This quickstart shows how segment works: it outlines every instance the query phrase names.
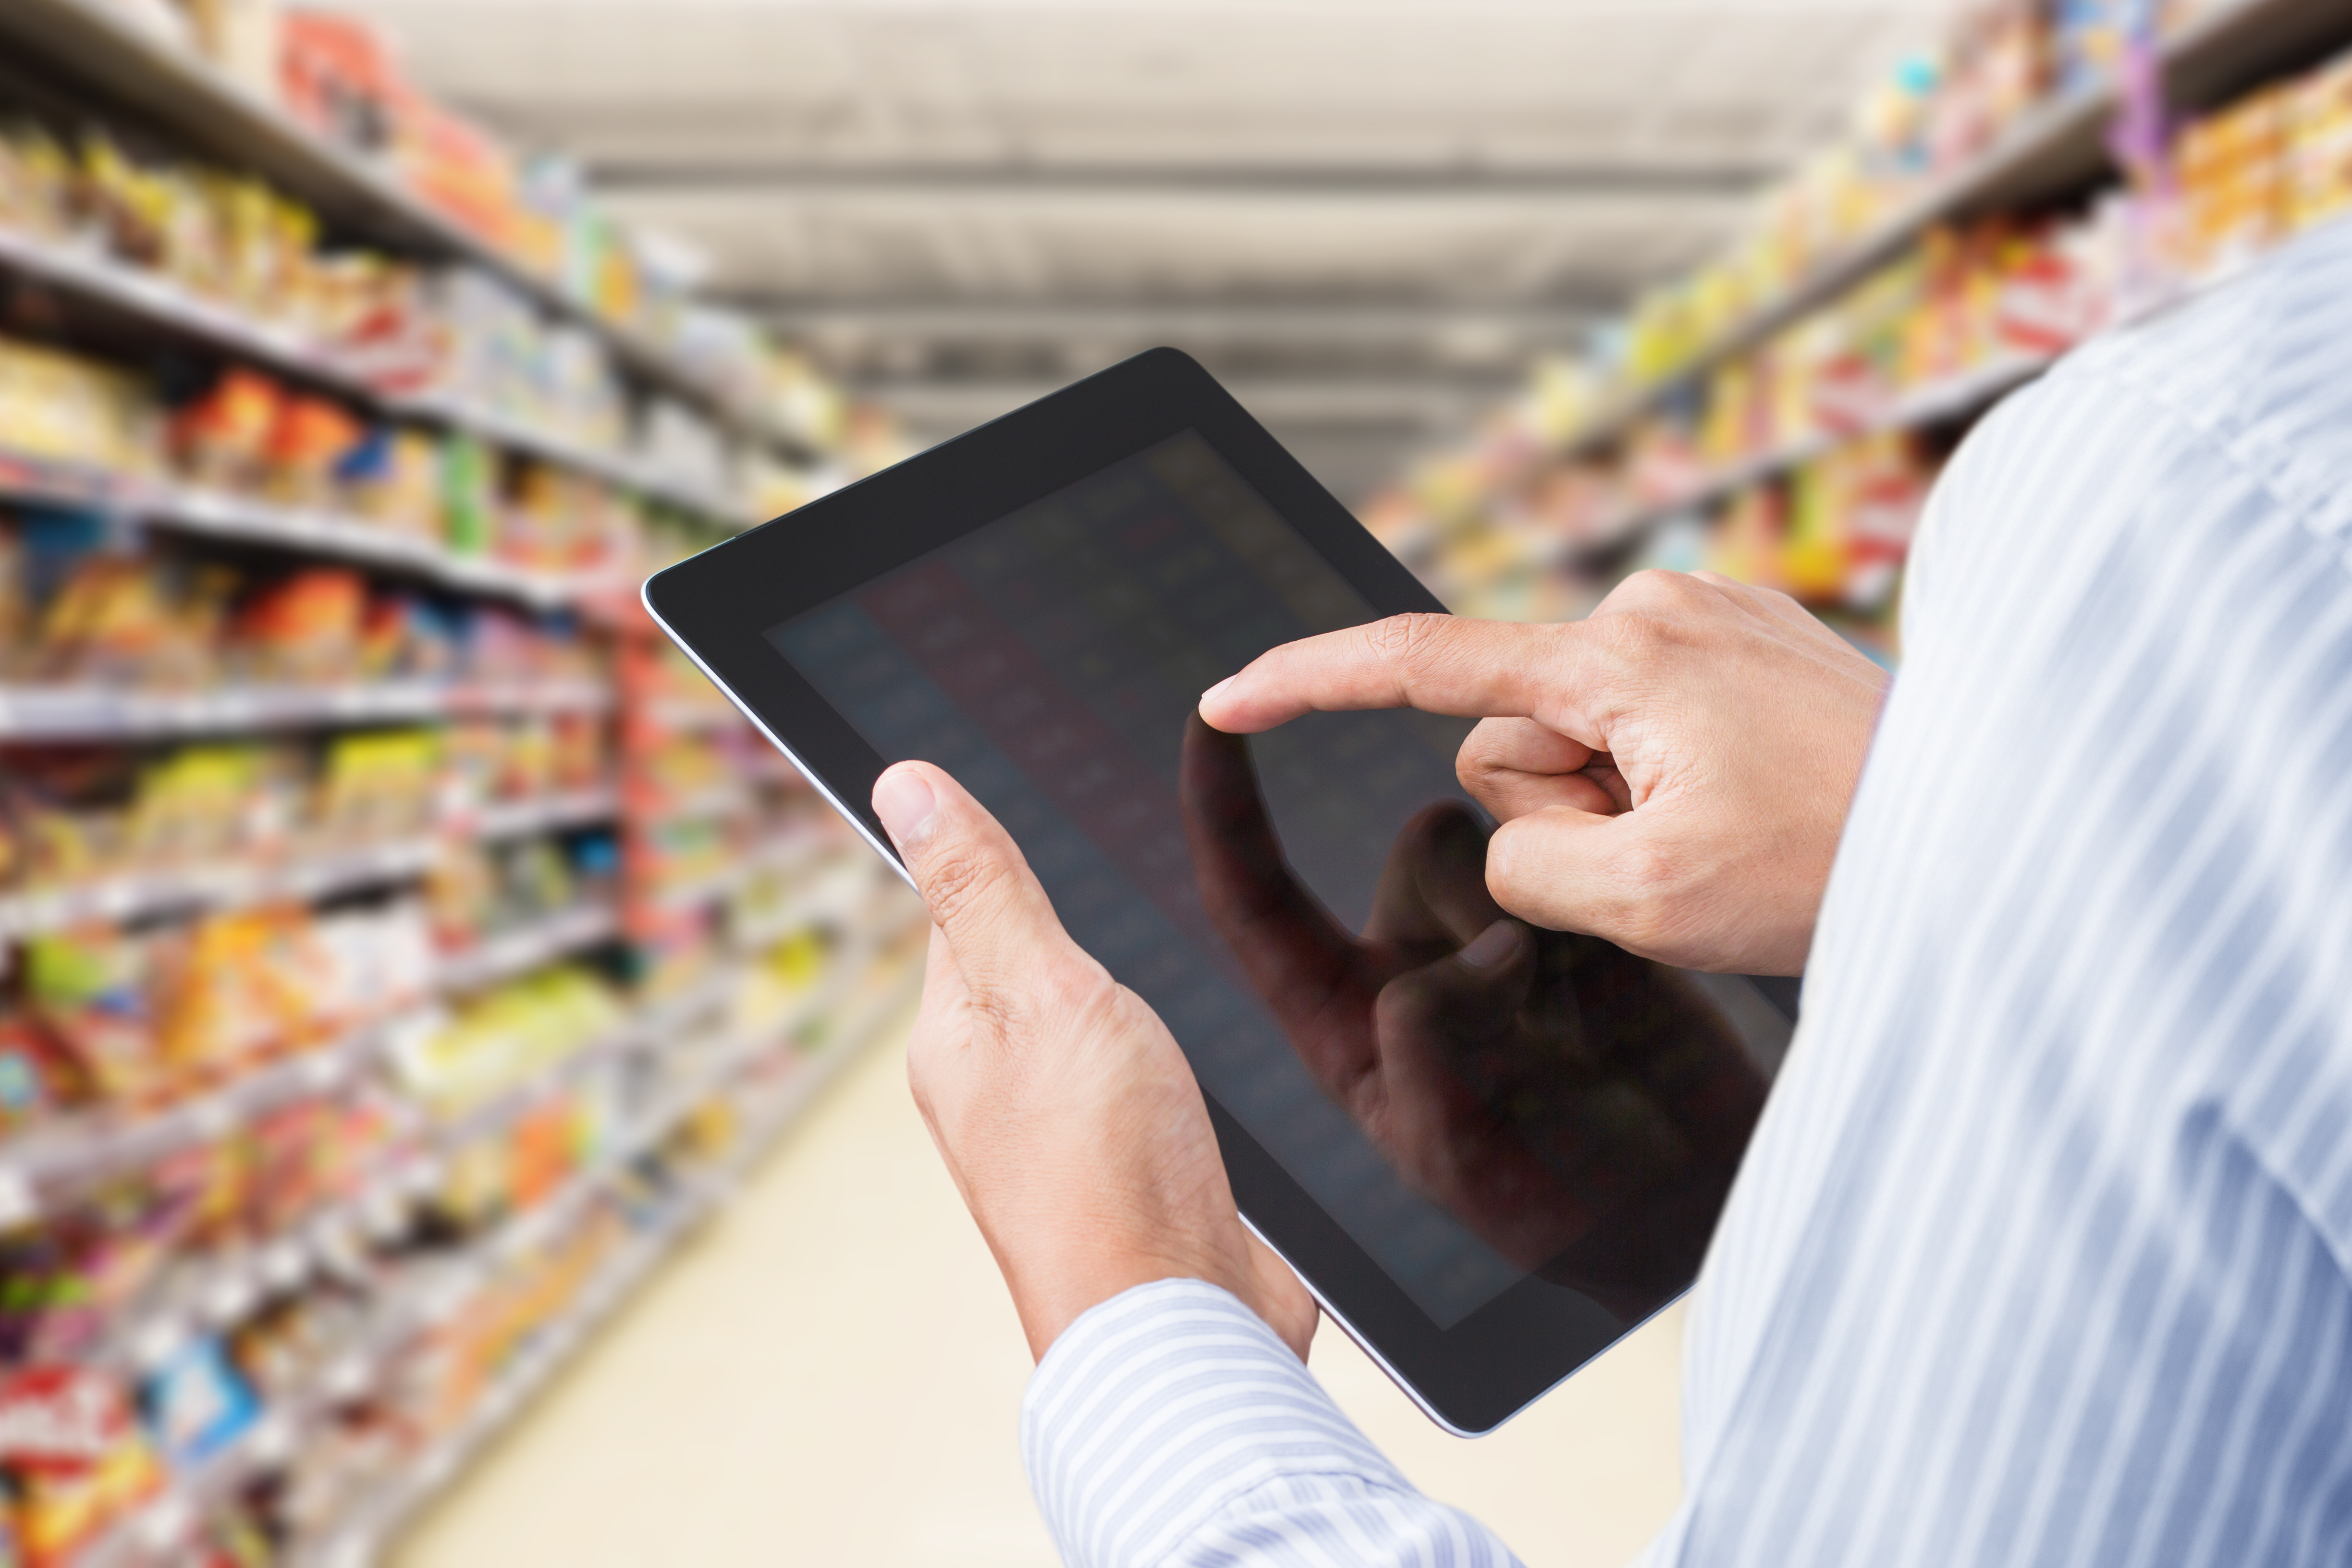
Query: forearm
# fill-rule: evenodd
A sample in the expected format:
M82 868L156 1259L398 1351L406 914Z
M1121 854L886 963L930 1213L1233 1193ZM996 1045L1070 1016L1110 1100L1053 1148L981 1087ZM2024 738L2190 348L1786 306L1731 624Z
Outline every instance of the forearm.
M1023 1412L1023 1449L1034 1489L1065 1561L1074 1568L1205 1568L1244 1562L1292 1568L1394 1568L1444 1563L1461 1568L1516 1568L1517 1559L1477 1522L1420 1494L1349 1422L1296 1357L1256 1316L1227 1292L1196 1281L1168 1280L1134 1289L1083 1315L1057 1341L1033 1377Z

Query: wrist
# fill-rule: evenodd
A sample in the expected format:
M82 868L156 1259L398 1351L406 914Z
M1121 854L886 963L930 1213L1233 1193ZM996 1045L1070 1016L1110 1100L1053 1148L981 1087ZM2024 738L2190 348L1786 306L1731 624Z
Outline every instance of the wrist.
M1216 1277L1195 1262L1153 1251L1112 1251L1095 1247L1072 1257L1054 1260L1037 1259L1025 1268L1006 1267L1005 1275L1034 1361L1040 1361L1072 1323L1090 1310L1139 1287L1171 1279L1194 1279L1221 1287L1250 1304L1233 1281Z

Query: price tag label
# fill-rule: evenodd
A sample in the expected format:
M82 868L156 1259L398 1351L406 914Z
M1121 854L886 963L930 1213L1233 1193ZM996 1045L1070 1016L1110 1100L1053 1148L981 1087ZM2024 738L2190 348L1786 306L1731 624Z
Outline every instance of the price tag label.
M0 1227L12 1227L27 1223L38 1215L40 1207L35 1184L26 1173L16 1167L0 1166Z

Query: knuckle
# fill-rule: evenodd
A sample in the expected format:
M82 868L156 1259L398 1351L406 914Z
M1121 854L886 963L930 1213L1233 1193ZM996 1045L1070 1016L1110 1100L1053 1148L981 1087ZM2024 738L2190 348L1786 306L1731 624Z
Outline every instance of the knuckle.
M1054 978L1053 990L1056 1009L1080 1038L1091 1038L1116 1026L1131 993L1117 983L1100 964L1089 960L1062 967Z
M1602 869L1620 940L1633 946L1652 946L1669 931L1685 895L1682 885L1687 868L1684 858L1669 845L1650 838L1634 838L1614 848Z
M1588 623L1601 632L1609 653L1629 670L1640 670L1704 640L1705 620L1710 603L1696 597L1663 595L1650 597L1620 612ZM1694 590L1703 595L1703 586Z
M1628 581L1628 585L1643 600L1668 605L1687 604L1698 595L1701 585L1691 574L1660 567L1650 567L1636 573Z
M1451 616L1427 612L1414 612L1391 616L1367 625L1364 637L1372 654L1381 661L1409 668L1430 659L1444 645L1452 622Z
M1507 908L1515 900L1533 890L1528 885L1530 858L1526 849L1527 830L1513 823L1504 824L1488 840L1486 874L1489 893Z
M1003 883L1006 874L1005 868L982 847L968 843L950 843L935 848L923 866L921 878L927 902L935 920L944 927L951 928L969 922L976 910L985 908Z

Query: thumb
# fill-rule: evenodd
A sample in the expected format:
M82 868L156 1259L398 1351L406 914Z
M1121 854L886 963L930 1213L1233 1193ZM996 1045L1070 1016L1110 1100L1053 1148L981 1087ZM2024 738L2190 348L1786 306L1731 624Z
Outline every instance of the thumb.
M908 868L970 992L979 996L999 994L1005 986L1027 984L1036 974L1040 960L1074 946L1022 853L1000 824L944 771L927 763L908 762L886 770L876 784L872 804Z
M1677 901L1672 814L1652 805L1612 816L1559 806L1539 810L1502 825L1488 842L1487 887L1501 908L1537 926L1598 936L1647 956L1673 959L1659 948L1668 939Z

